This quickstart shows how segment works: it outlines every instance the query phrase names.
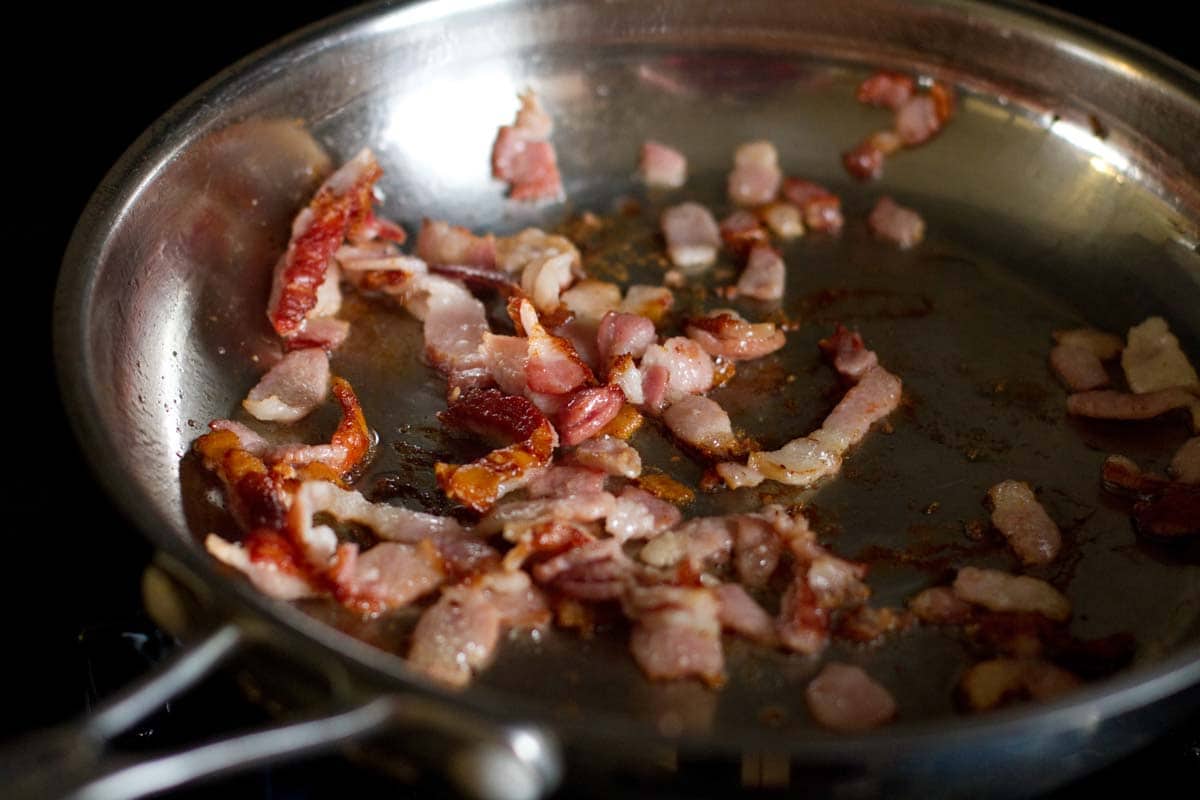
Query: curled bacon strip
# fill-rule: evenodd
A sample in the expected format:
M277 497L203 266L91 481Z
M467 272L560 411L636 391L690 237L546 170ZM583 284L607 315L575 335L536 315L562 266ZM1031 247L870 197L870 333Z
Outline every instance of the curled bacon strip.
M507 395L495 389L468 390L439 417L443 423L484 435L509 439L514 443L490 453L468 465L438 463L435 467L436 479L446 495L481 513L486 511L504 494L524 485L549 464L558 441L557 433L542 413L527 398Z

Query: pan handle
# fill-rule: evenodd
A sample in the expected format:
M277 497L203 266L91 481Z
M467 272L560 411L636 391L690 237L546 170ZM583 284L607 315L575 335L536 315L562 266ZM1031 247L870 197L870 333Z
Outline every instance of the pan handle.
M444 740L446 746L432 751L442 754L446 762L439 765L466 795L483 800L536 800L554 790L561 778L561 759L556 740L532 726L500 726L459 709L416 695L386 695L311 719L241 734L189 749L141 760L106 751L109 741L200 680L238 651L246 639L241 629L230 622L185 648L156 672L121 693L84 721L33 735L0 750L0 775L6 783L4 797L22 800L68 797L72 800L131 800L204 779L325 751L352 740L395 730L415 729Z

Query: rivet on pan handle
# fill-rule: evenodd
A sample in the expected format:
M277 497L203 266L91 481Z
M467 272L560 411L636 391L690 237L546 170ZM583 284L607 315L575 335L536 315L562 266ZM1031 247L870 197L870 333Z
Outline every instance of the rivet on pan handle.
M466 795L484 800L537 800L552 791L561 780L561 756L556 740L534 726L502 726L421 696L387 695L307 720L242 734L194 748L140 760L106 750L109 742L171 699L190 688L237 651L246 637L236 625L226 624L185 649L154 674L126 690L84 721L35 735L0 751L0 776L4 776L6 799L28 800L64 797L73 800L130 800L197 781L329 750L348 742L403 729L418 729L429 739L440 739L445 746L436 748L447 760L439 765Z

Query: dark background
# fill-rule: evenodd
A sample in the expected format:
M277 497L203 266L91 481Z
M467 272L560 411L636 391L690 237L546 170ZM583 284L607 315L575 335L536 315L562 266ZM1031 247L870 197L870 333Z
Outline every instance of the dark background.
M219 70L284 34L353 5L332 0L270 4L208 0L197 4L148 4L142 9L102 3L74 11L49 2L33 11L33 24L8 27L11 63L5 95L11 157L18 169L7 194L17 207L5 215L5 241L20 243L17 257L7 268L19 285L34 275L37 294L31 321L23 321L24 301L9 318L22 324L10 337L10 348L32 361L9 378L19 411L12 426L19 434L9 452L16 473L9 485L11 560L7 660L11 704L0 717L0 737L73 718L122 676L96 676L92 660L114 630L136 624L140 575L151 553L141 537L123 522L91 480L59 407L50 346L49 314L59 262L73 226L94 188L127 146L165 110ZM1045 4L1070 11L1148 43L1199 69L1200 53L1193 26L1179 18L1181 3L1143 2L1107 7L1088 2L1059 2Z

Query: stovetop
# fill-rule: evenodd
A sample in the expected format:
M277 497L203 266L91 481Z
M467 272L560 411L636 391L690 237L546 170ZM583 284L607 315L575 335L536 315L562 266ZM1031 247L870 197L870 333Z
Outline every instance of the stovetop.
M10 591L10 641L20 643L9 660L10 682L28 702L19 702L0 717L0 736L13 736L86 713L98 700L147 671L176 645L143 614L139 589L141 573L151 558L151 547L120 517L92 479L52 397L57 396L47 336L30 373L39 376L33 392L22 386L20 402L42 402L47 409L33 445L21 451L21 469L48 477L19 493L32 500L43 521L19 533L10 529L10 563L20 565L16 592ZM57 6L34 10L33 32L54 31L39 44L70 72L52 78L39 59L24 65L36 94L32 127L18 151L34 165L34 199L20 224L37 260L8 267L24 279L33 271L47 300L52 295L55 266L87 197L126 146L169 106L227 64L286 33L348 6L335 0L292 2L284 9L248 11L250 4L211 0L172 19L142 18L158 35L126 16L146 12L118 11L106 4L68 12ZM323 798L358 793L429 797L447 791L437 782L403 787L338 755L221 780L171 795L181 797ZM230 674L220 673L187 696L172 703L119 742L131 753L178 747L228 732L268 723L268 714L248 700ZM1200 774L1200 719L1194 719L1143 750L1056 793L1059 798L1083 797L1105 789L1144 788L1149 777L1157 787L1194 785ZM1195 67L1200 67L1200 53L1172 3L1150 1L1110 11L1084 2L1050 2L1152 44ZM62 554L49 545L70 530L71 552Z

